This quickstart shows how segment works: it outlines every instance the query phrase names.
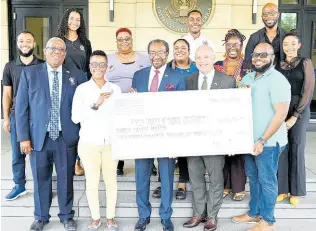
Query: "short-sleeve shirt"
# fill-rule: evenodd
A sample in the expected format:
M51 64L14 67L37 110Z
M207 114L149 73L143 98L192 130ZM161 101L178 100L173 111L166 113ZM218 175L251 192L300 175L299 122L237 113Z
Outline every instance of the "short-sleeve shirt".
M150 66L150 63L148 55L142 54L137 52L135 62L130 63L126 64L119 62L119 61L116 56L115 53L108 55L108 66L106 74L106 78L111 82L120 86L121 90L123 93L127 93L131 87L132 85L132 81L134 73L137 71L147 67Z
M251 85L252 99L253 123L253 128L254 142L256 142L259 138L263 136L266 130L270 124L275 114L275 111L273 105L283 103L290 103L291 99L291 87L289 83L285 77L279 72L274 69L274 67L272 67L263 74L256 79L255 80L256 72L250 73L243 77L240 86L245 85ZM271 146L275 147L278 142L280 146L286 145L288 141L287 138L287 131L285 121L275 134L271 136L267 142L267 146Z
M39 64L44 62L43 60L39 59L35 56L33 56L33 58L32 62L27 65L21 62L20 57L20 56L15 60L11 61L6 64L4 69L2 83L3 86L10 86L12 87L13 99L13 104L12 102L10 113L11 111L11 115L14 115L15 105L15 100L17 93L20 80L20 75L22 71L25 67Z

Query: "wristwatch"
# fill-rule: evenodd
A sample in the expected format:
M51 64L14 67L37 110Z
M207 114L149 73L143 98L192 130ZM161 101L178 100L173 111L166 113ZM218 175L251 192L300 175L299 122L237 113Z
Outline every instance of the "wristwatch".
M92 110L98 110L98 108L94 102L90 107Z
M265 140L261 137L257 140L261 142L263 146L265 146L267 142L266 140Z

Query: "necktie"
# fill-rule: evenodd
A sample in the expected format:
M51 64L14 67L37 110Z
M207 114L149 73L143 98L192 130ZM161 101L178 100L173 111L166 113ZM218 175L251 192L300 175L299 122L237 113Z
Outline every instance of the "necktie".
M207 77L207 76L202 77L204 78L202 85L201 90L208 90Z
M155 75L151 83L150 88L150 92L156 92L158 91L159 79L159 70L155 70Z
M52 90L51 97L51 104L50 123L50 127L49 136L52 140L56 140L59 136L59 85L58 72L56 71L52 71L53 75L54 74Z

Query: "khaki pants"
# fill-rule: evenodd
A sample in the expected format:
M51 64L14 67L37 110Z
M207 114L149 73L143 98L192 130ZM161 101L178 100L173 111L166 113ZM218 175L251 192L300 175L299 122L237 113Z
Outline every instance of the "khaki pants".
M96 220L100 219L99 204L99 194L100 170L102 170L103 179L106 186L106 215L107 219L111 219L115 217L115 213L117 197L117 181L116 176L117 160L112 160L111 149L111 145L103 146L99 146L83 143L79 143L78 148L78 153L84 166L85 171L86 183L86 190L87 198L90 210L92 219Z

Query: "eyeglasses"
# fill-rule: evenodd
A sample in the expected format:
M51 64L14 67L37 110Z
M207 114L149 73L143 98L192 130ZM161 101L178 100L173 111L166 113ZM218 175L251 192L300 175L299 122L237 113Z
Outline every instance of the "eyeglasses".
M272 12L262 13L262 16L266 18L266 17L271 16L273 17L277 15L279 13L275 11L270 11Z
M132 37L127 37L125 38L117 38L117 42L121 42L120 43L124 41L131 41L132 39Z
M49 49L53 52L57 52L57 51L61 53L67 52L65 51L67 50L63 48L51 47L46 47L46 49Z
M150 57L152 58L156 56L156 55L160 57L165 57L166 55L166 51L157 51L159 52L150 51L149 54Z
M98 68L96 67L104 68L108 65L107 64L103 62L99 63L93 62L94 63L90 63L90 66L93 68Z
M263 53L253 53L251 54L252 58L266 58L270 55L274 55L275 54L270 54L266 52L261 52Z
M229 48L231 48L236 47L234 48L239 47L241 46L241 43L226 43L226 46Z

